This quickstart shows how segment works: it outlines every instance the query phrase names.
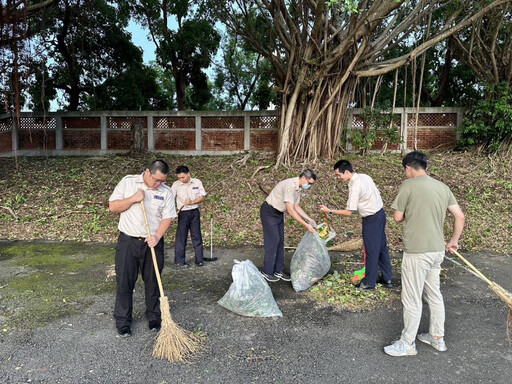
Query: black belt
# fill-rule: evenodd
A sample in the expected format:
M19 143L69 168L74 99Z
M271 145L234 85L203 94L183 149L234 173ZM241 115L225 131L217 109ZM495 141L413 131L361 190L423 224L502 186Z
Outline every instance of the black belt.
M136 237L125 234L127 233L120 232L120 234L126 237L137 240L138 241L145 241L145 237Z
M279 213L283 214L285 213L277 209L271 205L265 200L263 204L266 204L267 205L275 211Z

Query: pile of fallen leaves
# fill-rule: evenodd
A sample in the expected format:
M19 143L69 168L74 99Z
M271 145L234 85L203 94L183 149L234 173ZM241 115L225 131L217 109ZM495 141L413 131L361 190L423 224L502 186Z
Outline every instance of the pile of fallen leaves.
M0 239L17 240L46 240L114 243L116 239L118 215L108 211L108 199L118 181L127 174L143 173L148 163L157 156L151 154L141 158L132 158L125 156L35 158L31 157L0 158ZM319 223L324 222L324 214L318 210L318 205L323 204L335 209L344 208L348 194L347 184L334 177L331 160L307 165L299 164L275 170L273 156L266 154L241 154L230 156L201 156L193 157L161 155L173 169L182 163L190 167L193 176L202 180L208 195L201 207L204 241L208 246L211 228L215 245L231 246L242 245L263 245L259 206L276 183L286 178L297 176L305 167L316 169L319 178L313 188L303 194L301 205L305 211ZM429 173L451 187L466 216L466 223L461 242L463 248L473 251L489 250L509 253L512 249L511 199L512 181L509 172L512 167L512 158L488 157L471 153L442 152L429 154ZM404 177L400 154L363 156L347 155L357 172L369 174L380 189L388 219L387 234L391 250L398 251L401 247L401 225L393 222L390 206ZM360 237L361 221L354 215L350 218L337 216L330 218L330 224L337 233L335 244L349 231ZM285 219L286 246L296 246L304 233L304 228L287 215ZM167 241L174 242L175 223L167 235ZM446 225L447 237L451 230L452 221L448 218ZM168 179L169 186L174 180L173 172Z

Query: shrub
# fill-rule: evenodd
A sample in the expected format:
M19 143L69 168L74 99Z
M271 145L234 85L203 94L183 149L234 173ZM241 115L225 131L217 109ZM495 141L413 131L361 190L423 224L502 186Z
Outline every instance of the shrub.
M466 113L463 125L462 138L459 144L463 147L474 147L480 150L486 150L490 152L495 153L501 150L509 150L512 138L512 90L509 84L503 82L494 87L486 87L486 94L488 96L481 100L470 110Z

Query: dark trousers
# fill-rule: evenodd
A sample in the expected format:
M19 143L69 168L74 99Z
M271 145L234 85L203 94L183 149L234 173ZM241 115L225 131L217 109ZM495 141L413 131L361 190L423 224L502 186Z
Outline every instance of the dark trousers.
M133 307L133 292L139 271L144 282L145 289L146 317L149 321L156 320L161 321L161 315L159 301L160 295L150 248L144 240L144 238L134 238L121 233L118 238L116 247L115 266L117 290L114 313L117 328L124 326L130 326L132 321ZM161 274L164 264L164 239L161 238L155 249L159 271Z
M387 241L385 232L386 218L385 211L382 209L375 214L362 219L362 229L363 241L366 252L365 278L363 279L363 283L374 288L378 275L378 269L380 268L383 280L391 280L392 274L389 254L388 252Z
M271 275L275 272L284 272L284 214L274 208L265 201L260 208L260 217L263 229L264 249L264 261L262 271L270 275Z
M195 252L195 262L198 263L203 261L203 243L200 222L200 212L198 208L191 210L181 211L178 216L178 224L176 233L175 248L175 263L180 264L184 264L186 261L185 253L186 249L188 233L190 231L192 242Z

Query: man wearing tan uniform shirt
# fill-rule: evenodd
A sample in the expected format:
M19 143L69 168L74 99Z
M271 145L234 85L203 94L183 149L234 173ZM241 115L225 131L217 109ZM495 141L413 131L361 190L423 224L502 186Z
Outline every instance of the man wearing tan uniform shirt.
M370 176L363 174L355 173L350 162L346 160L339 160L334 166L334 170L337 177L344 181L348 181L349 193L346 209L333 210L323 205L319 206L321 211L344 216L351 216L356 210L362 219L362 232L364 248L366 253L365 272L365 276L361 282L355 286L361 290L373 290L376 283L381 283L384 287L391 288L393 285L391 280L392 273L385 230L386 220L386 216L383 207L383 203L379 192L375 184ZM377 276L379 268L381 271L381 276Z
M118 228L120 232L116 246L115 267L117 287L114 315L119 336L126 337L131 336L131 327L133 308L133 290L140 270L145 287L146 315L150 330L156 331L160 329L161 319L159 300L159 291L150 248L154 247L160 274L164 265L164 240L163 236L170 226L172 219L177 218L174 201L174 196L170 188L164 184L169 172L169 166L162 160L154 160L142 174L125 176L116 187L109 199L110 212L121 213ZM144 201L147 213L151 236L148 236L140 201Z
M286 281L291 281L290 276L284 272L284 213L287 212L297 221L303 225L311 232L315 232L314 227L316 224L302 209L299 205L301 190L307 190L315 183L317 176L313 170L308 169L302 172L299 176L281 181L276 185L260 208L260 216L263 228L264 244L265 254L263 267L261 272L264 278L271 282L275 282L280 279Z
M206 193L202 183L199 179L191 178L190 169L186 166L182 165L177 167L176 174L178 180L174 182L171 188L176 197L176 203L178 210L178 224L175 243L175 265L181 267L188 268L189 264L186 261L186 249L188 233L190 233L195 253L195 262L197 266L204 266L203 251L203 242L201 233L199 205L204 199Z

